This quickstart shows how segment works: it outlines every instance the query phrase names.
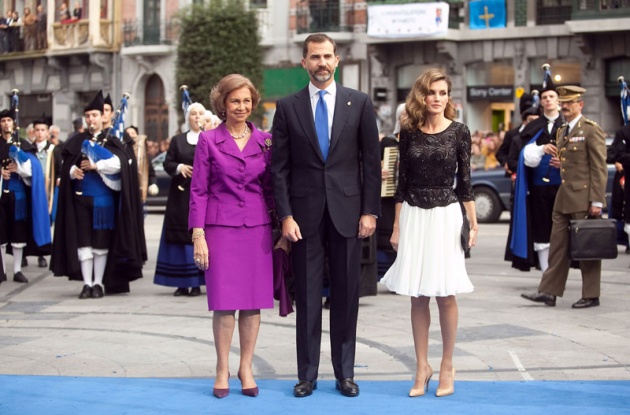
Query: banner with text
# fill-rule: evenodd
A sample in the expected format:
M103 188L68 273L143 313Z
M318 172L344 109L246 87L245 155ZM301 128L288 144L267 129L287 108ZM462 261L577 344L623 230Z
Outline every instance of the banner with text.
M385 38L428 37L438 37L446 35L448 29L449 11L449 4L442 2L437 2L433 3L417 3L394 5L368 5L368 36L372 37Z
M467 101L470 102L480 101L501 102L512 102L514 99L514 86L478 86L476 87L467 87Z

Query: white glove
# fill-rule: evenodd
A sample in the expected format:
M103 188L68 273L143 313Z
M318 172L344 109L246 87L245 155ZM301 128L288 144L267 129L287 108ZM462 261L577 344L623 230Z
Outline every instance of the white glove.
M158 194L159 192L159 187L155 184L153 184L148 187L148 194L152 196L154 196Z
M624 227L624 231L629 235L630 238L630 223L625 223Z

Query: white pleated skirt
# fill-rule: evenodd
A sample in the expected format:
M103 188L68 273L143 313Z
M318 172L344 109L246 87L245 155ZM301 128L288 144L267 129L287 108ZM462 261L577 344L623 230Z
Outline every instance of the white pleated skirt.
M412 296L441 297L471 292L475 289L467 275L464 252L461 245L461 229L463 221L462 212L459 203L453 203L445 207L437 207L430 209L415 207L403 202L401 209L399 222L400 232L397 258L380 282L390 290L398 294Z

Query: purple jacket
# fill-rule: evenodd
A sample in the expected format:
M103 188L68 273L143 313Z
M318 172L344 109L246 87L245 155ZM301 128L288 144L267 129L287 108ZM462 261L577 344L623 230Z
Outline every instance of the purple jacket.
M194 166L191 184L190 207L188 222L189 228L203 228L208 225L235 226L256 226L271 223L269 211L273 209L273 197L271 187L271 173L270 169L271 155L271 135L256 129L253 124L247 123L252 132L250 140L241 152L229 133L224 122L217 129L201 132L195 153Z

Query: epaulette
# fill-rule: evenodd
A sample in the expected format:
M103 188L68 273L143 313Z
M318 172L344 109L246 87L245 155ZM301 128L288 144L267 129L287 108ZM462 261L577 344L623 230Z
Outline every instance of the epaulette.
M598 125L595 121L585 118L584 117L584 122L588 124L596 126Z

